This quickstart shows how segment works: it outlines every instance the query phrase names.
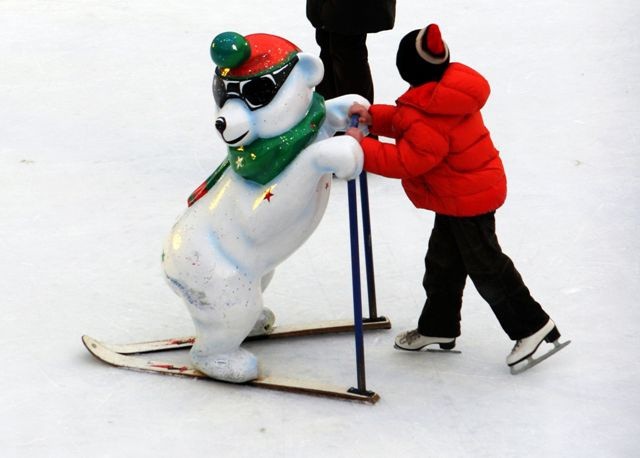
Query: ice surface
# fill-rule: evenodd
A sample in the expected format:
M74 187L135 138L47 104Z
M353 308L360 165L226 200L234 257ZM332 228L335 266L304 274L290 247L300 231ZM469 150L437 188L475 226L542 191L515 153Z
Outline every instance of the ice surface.
M279 33L309 52L318 52L302 1L65 1L5 0L0 3L0 261L2 380L0 384L0 456L9 457L213 456L218 457L511 457L634 457L640 455L639 279L640 103L640 6L636 0L551 2L399 1L396 29L368 38L378 102L392 102L406 88L394 70L396 44L405 32L438 21L455 59L477 68L492 84L492 95L483 113L507 168L510 196L497 217L500 240L532 291L573 344L529 372L513 377L503 361L512 345L471 285L466 292L459 355L400 353L391 347L396 332L414 326L422 303L422 262L433 215L412 208L397 181L369 177L379 311L392 319L393 329L365 334L367 386L382 396L375 406L125 371L98 364L80 344L84 333L108 342L125 342L191 334L191 323L185 308L164 283L159 267L161 243L191 193L220 161L226 151L215 135L208 45L215 34L224 31ZM278 270L265 299L282 324L351 317L346 186L337 182L325 219L310 241ZM353 336L343 335L247 345L261 357L265 372L350 386L356 384Z

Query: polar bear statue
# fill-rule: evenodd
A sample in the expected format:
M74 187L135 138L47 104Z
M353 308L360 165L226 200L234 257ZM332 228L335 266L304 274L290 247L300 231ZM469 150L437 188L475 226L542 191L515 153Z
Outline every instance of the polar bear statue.
M210 377L224 381L241 383L258 378L258 362L254 355L239 346L250 333L268 332L274 321L274 314L263 305L262 294L278 265L300 247L318 225L325 211L332 184L332 174L341 179L351 179L358 176L363 167L363 153L358 143L350 136L333 136L348 127L347 109L355 101L367 106L369 102L357 95L342 96L325 102L313 89L322 79L324 69L320 60L281 37L265 34L240 35L231 31L215 36L211 46L211 56L216 65L213 83L214 98L218 110L215 128L228 147L227 157L211 176L189 197L189 206L173 227L163 247L162 265L170 286L185 302L195 325L196 337L190 356L195 366Z

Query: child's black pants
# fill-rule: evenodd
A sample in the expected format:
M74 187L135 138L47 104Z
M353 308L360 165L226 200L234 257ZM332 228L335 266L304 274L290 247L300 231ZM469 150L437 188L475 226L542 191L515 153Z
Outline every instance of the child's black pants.
M474 217L454 217L436 214L425 260L425 272L423 283L427 298L419 320L418 331L424 335L442 337L456 337L460 335L461 310L463 291L467 276L471 279L479 293L491 307L501 326L512 340L518 340L534 333L546 324L549 317L531 295L510 258L503 253L495 232L495 211Z

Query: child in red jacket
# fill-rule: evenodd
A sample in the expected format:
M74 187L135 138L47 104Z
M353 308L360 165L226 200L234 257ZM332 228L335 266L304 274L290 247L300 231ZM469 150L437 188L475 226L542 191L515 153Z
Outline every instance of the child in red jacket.
M410 32L400 42L396 62L401 77L410 84L410 88L397 99L397 105L372 105L369 109L357 104L350 109L350 114L359 114L360 122L368 125L372 134L396 139L394 144L381 142L371 137L364 137L360 130L353 128L346 133L359 140L365 155L364 169L369 172L401 180L405 192L416 207L435 211L435 219L425 259L426 269L423 282L427 298L416 329L400 333L395 340L396 348L415 351L432 344L439 344L442 349L452 349L460 332L462 298L467 276L471 279L481 296L488 302L504 330L516 343L506 361L510 367L528 359L527 368L537 360L530 358L544 340L556 344L553 353L562 347L557 343L560 335L554 323L531 295L510 258L503 253L495 232L495 210L504 203L506 196L506 178L501 160L485 126L480 111L489 96L490 89L486 80L474 70L459 63L450 63L449 49L442 39L438 26L432 23L426 28Z

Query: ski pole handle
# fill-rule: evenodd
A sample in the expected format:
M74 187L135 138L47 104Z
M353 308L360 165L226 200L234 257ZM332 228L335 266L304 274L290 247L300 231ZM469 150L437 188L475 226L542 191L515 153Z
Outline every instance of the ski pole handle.
M359 115L357 114L352 114L350 118L350 119L349 127L356 127L357 129L359 122Z

